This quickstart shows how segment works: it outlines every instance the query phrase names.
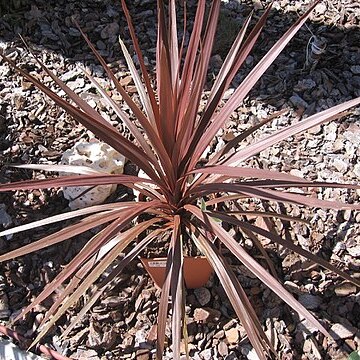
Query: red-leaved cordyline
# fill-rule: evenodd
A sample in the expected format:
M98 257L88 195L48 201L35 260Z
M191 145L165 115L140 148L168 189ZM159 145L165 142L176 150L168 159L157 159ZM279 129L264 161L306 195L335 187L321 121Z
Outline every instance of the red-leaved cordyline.
M146 178L127 175L104 174L85 167L73 167L50 165L21 165L17 167L49 171L67 171L70 175L48 179L23 181L0 185L0 191L28 190L68 186L94 186L102 184L123 184L145 195L145 201L112 203L88 207L3 231L2 236L73 218L82 218L73 224L42 239L0 256L0 261L12 259L70 239L92 228L103 226L28 307L19 315L19 319L52 294L61 285L65 287L44 318L41 329L34 343L38 342L66 311L92 286L89 298L76 318L68 327L62 336L66 336L78 321L112 284L113 279L150 244L167 235L169 240L165 283L162 288L157 325L157 358L162 359L165 345L165 330L170 298L173 359L180 359L180 340L187 341L184 309L183 244L190 241L205 255L217 275L259 358L264 359L277 354L266 335L244 290L216 244L220 243L256 276L312 326L329 336L324 326L291 295L268 270L262 266L222 227L224 223L252 239L267 261L269 269L273 269L271 262L257 237L261 236L307 258L358 286L360 282L331 264L272 231L265 230L246 220L246 215L297 221L301 219L272 212L251 212L242 207L242 201L253 198L268 202L286 203L334 209L360 209L359 205L323 200L289 191L294 188L315 188L330 187L358 189L358 185L316 182L274 171L245 167L246 160L280 141L318 125L340 117L344 111L360 103L359 97L301 120L240 149L237 145L268 121L266 120L242 133L212 156L205 165L200 166L199 160L209 144L264 73L305 22L316 4L312 5L273 46L246 77L223 105L222 98L258 38L270 11L270 5L246 37L251 15L246 19L225 60L214 82L204 107L200 106L220 8L220 0L212 1L207 17L205 1L199 0L189 43L178 39L176 1L170 0L165 4L159 0L157 4L158 28L156 59L156 80L152 83L124 0L121 1L140 69L136 68L123 42L120 40L121 47L139 95L141 106L135 104L85 34L81 33L133 115L131 118L107 93L89 73L84 73L133 136L133 142L127 138L67 86L38 60L39 65L67 95L71 103L60 97L37 79L20 68L6 56L2 56L18 73L41 90L76 120L144 171ZM131 249L108 274L103 274L128 245ZM232 203L239 211L225 211Z

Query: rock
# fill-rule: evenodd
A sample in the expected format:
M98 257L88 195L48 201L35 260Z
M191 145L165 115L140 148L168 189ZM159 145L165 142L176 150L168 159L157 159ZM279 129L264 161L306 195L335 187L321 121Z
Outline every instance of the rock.
M339 172L344 173L347 171L348 166L347 162L339 158L335 158L333 164L333 165Z
M360 257L360 245L355 245L357 246L349 247L346 249L351 256L358 258Z
M201 351L199 355L200 355L201 359L206 360L212 360L213 358L213 353L212 349L206 349L202 351Z
M294 90L297 91L303 92L303 91L312 89L316 87L316 83L314 80L310 79L305 79L301 80L295 85Z
M12 223L12 220L10 216L6 211L6 208L5 204L0 204L0 225L4 227L5 228L9 227Z
M360 145L360 126L355 124L351 124L347 130L343 133L344 138L350 142L354 145Z
M318 4L315 8L315 12L320 15L326 14L325 13L327 10L327 6L325 4L322 3Z
M133 347L134 339L134 337L132 335L128 334L126 336L125 334L122 342L122 346L124 346L126 348Z
M337 296L343 297L356 293L357 289L357 287L351 283L343 283L335 288L335 292Z
M318 329L307 321L308 320L305 320L297 324L296 330L300 335L301 337L301 334L303 338L307 338L308 337L314 333L318 331Z
M324 125L325 140L332 142L333 142L336 140L337 136L337 127L335 123L331 123L325 126Z
M254 62L254 57L252 55L248 55L245 61L245 62L248 66L252 66Z
M339 152L343 151L344 147L344 142L343 138L338 137L332 144L333 150L335 152Z
M125 162L125 157L106 144L98 141L92 138L91 142L78 142L73 147L66 151L64 153L61 159L61 164L66 165L85 166L89 168L89 171L96 171L99 173L113 173L122 174ZM87 207L87 206L100 204L106 200L116 189L117 185L99 185L95 187L86 187L82 186L70 187L64 187L63 190L64 197L69 200L69 205L72 210Z
M236 344L238 342L239 338L239 333L238 331L235 327L230 329L226 331L225 330L225 334L226 338L230 344Z
M220 69L223 63L223 61L220 55L218 54L215 55L210 58L210 66L216 69Z
M350 67L351 72L354 74L359 75L360 73L360 65L354 65Z
M245 344L245 345L241 347L241 353L246 356L246 359L251 360L259 360L259 359L254 348L249 344Z
M290 175L296 176L302 178L304 177L303 172L301 170L297 169L293 169L291 170L290 171Z
M11 314L11 312L9 308L8 299L8 297L6 293L0 293L0 320L8 319Z
M148 9L150 10L145 10L139 13L139 17L141 17L143 19L147 17L152 17L154 15L153 10Z
M234 139L235 137L235 136L234 132L230 131L229 132L225 132L225 133L222 137L223 140L228 142Z
M201 287L194 290L194 293L197 299L201 306L203 306L209 303L211 299L211 295L210 291L206 288L205 287Z
M333 253L339 256L340 255L344 252L345 249L346 251L346 247L345 243L341 242L337 242L334 247L333 249Z
M85 80L82 78L78 77L73 81L69 81L67 84L71 90L74 90L83 88L85 84Z
M101 32L100 35L102 39L115 38L119 35L119 26L117 22L113 22L105 26Z
M118 338L118 334L116 332L114 327L112 327L109 331L105 331L102 339L102 343L101 345L103 349L107 350L113 347Z
M61 80L65 82L67 82L69 81L77 78L81 72L80 71L78 68L75 68L75 69L68 71L61 76Z
M87 346L89 346L91 348L97 348L101 346L102 342L102 335L99 331L99 330L94 327L93 323L90 323L89 330L90 330L87 341Z
M299 296L298 300L306 309L311 310L317 309L321 303L322 302L321 297L315 295L309 294L303 294Z
M216 339L222 339L225 335L225 334L224 330L220 330L216 332L213 337Z
M225 360L237 360L239 359L237 355L234 351L231 351L225 358Z
M149 350L147 349L140 349L136 351L135 355L135 359L138 360L149 360L151 359L151 355Z
M302 108L306 109L309 105L308 103L297 94L295 94L289 98L290 101L294 106L298 108Z
M223 357L227 356L228 354L228 347L224 341L220 341L220 343L218 345L217 350L218 348L218 353Z
M360 178L360 163L359 163L355 165L353 169L353 173L358 177Z
M13 360L43 360L44 358L36 355L32 353L21 349L9 340L5 339L0 339L0 345L1 353L0 351L1 356L0 358L2 359ZM88 358L91 360L96 360L93 358ZM84 358L81 359L84 360Z
M330 335L332 335L335 340L346 339L354 336L357 330L357 329L348 323L345 325L341 323L336 323L331 327L330 331Z
M153 343L156 342L157 338L157 325L155 324L153 325L152 325L147 335L147 342Z
M110 308L115 308L121 305L124 301L125 300L118 296L108 296L103 300L102 304Z
M238 322L234 319L232 319L225 324L224 325L223 327L224 331L228 330L235 326L235 324Z
M137 331L136 330L135 337L135 347L143 347L142 344L146 343L147 337L147 335L145 329L141 329Z
M98 50L104 50L106 49L106 45L102 40L98 40L96 43L96 46Z
M307 354L311 353L312 345L312 339L310 338L304 341L303 347L302 351L303 349L303 354Z
M228 88L230 89L226 90L223 96L224 101L225 100L228 100L234 92L236 90L233 88Z
M96 351L91 349L89 350L79 348L75 356L73 356L74 359L79 360L98 360L99 358Z
M221 312L217 310L209 308L196 308L194 312L194 321L207 323L212 322L216 322L220 319L221 315Z
M357 76L353 76L351 79L351 83L353 87L354 86L356 88L360 88L360 76L356 75Z
M289 281L285 281L284 284L287 290L294 294L301 295L302 295L302 292L298 285L296 283Z

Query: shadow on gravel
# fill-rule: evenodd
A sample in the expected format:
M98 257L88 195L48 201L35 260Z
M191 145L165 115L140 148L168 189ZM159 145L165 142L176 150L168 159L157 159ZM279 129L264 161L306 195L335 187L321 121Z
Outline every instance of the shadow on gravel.
M307 21L307 27L303 27L265 75L253 92L253 96L260 96L261 100L280 105L281 101L289 99L296 84L304 78L314 78L315 83L322 82L324 89L318 89L311 93L312 98L303 99L310 105L315 101L321 99L332 102L360 94L360 69L356 66L360 64L360 30L356 10L351 13L351 7L339 4L335 5L325 0L315 10L311 21ZM110 64L122 58L117 38L119 34L126 40L129 36L119 0L84 0L80 1L68 0L34 0L11 0L15 3L20 4L18 9L11 8L10 1L0 7L2 12L0 20L0 41L22 46L18 34L22 35L39 51L51 50L60 53L69 62L92 62L94 58L70 18L75 15L83 29ZM307 6L302 3L286 7L285 13L276 1L263 33L251 55L235 80L235 86L244 75L298 17ZM128 4L145 56L149 61L150 68L154 65L156 38L156 0L137 0ZM253 8L252 4L239 4L239 0L229 0L226 4L222 4L223 9L220 18L215 45L215 54L220 54L222 60L243 21ZM315 71L309 69L303 70L306 60L307 46L313 35L326 41L326 49L319 57ZM256 2L254 19L258 18L264 10L260 2ZM195 9L195 1L188 1L189 24ZM330 93L334 88L339 90L340 94ZM305 84L305 89L298 89L298 93L307 90Z

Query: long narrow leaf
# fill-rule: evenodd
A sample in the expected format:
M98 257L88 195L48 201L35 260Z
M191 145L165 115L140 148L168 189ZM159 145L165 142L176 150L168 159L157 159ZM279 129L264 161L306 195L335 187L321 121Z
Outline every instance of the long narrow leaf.
M129 95L124 89L111 70L99 53L77 23L75 22L81 34L90 48L93 52L96 57L103 67L108 76L114 84L118 92L119 92L126 103L130 108L141 125L149 138L149 140L154 148L158 154L161 161L164 167L167 171L168 176L171 176L171 166L170 159L163 145L158 136L157 129L152 126L146 117L143 113L138 107ZM158 116L157 117L157 121L159 121Z
M85 69L82 69L83 72L88 78L96 88L102 96L104 100L114 111L129 129L141 146L146 153L153 161L154 166L158 166L157 161L148 143L136 125L129 117L120 107L107 93L95 79L95 78L90 75Z
M185 208L194 214L197 218L205 223L211 224L211 228L228 249L255 275L303 317L313 326L320 330L326 336L331 337L327 331L304 306L297 302L289 292L281 286L275 278L274 278L243 249L229 234L210 217L195 206L189 205L185 207Z
M313 115L299 122L289 126L249 146L237 152L234 156L224 163L224 165L236 165L257 154L267 148L289 137L305 131L313 127L338 118L342 116L342 112L360 104L360 97L358 97Z
M60 176L56 178L27 180L4 184L0 184L0 192L22 190L42 189L46 188L55 187L86 186L99 185L105 185L118 184L129 185L138 183L140 184L144 183L155 184L153 180L127 175L109 174L105 174L86 175Z
M130 221L144 211L150 208L153 202L143 204L141 203L136 204L133 209L124 211L123 214L116 219L102 231L94 236L82 250L64 269L52 282L50 287L49 284L36 298L32 303L19 314L15 321L23 316L49 296L54 290L74 273L93 255L118 232L128 225Z
M241 42L251 17L248 18L234 43L234 49L231 49L228 57L225 61L211 92L206 108L192 137L187 155L184 160L186 162L190 154L193 154L189 167L192 168L197 160L197 153L193 150L202 145L200 143L208 143L211 141L210 137L203 136L206 128L213 117L213 115L221 100L225 91L243 63L248 56L250 52L257 40L264 26L271 9L271 4L261 17L249 35L244 44L238 52L236 58L231 52L231 50L235 51L237 47L237 42Z
M229 178L256 178L276 180L281 180L296 181L307 182L304 179L299 177L288 174L270 170L259 169L255 168L237 167L233 167L222 165L218 165L216 166L212 166L195 169L191 173L216 174L226 175Z
M126 18L132 40L139 62L141 70L144 80L149 98L151 103L152 109L155 119L159 117L159 112L158 105L155 98L155 94L152 88L150 79L146 68L144 59L141 51L139 45L131 19L129 12L127 8L125 0L121 0L122 7Z
M104 215L106 210L118 210L128 208L133 206L133 202L120 202L122 203L108 204L91 206L86 208L72 211L62 214L52 216L36 221L5 230L0 232L0 236L5 236L28 230L58 222L68 220L73 218L98 212L103 212Z
M318 2L318 0L303 14L275 44L260 61L243 81L235 91L225 105L214 117L212 122L202 136L199 142L196 141L197 147L192 156L198 159L206 148L208 144L224 124L231 114L241 103L260 78L269 67L305 22Z
M195 235L196 226L189 226L193 234L192 239L201 252L205 254L208 260L218 276L223 287L235 311L246 331L249 337L250 342L254 347L259 358L266 360L266 357L264 353L269 353L266 341L266 336L262 330L259 322L241 286L229 267L217 251L216 247L212 243L211 241L207 241L201 234Z
M136 69L135 65L124 43L119 36L119 42L126 61L134 82L140 98L142 104L149 119L151 123L155 126L155 116L151 104L150 99L147 94L144 86L140 77L140 75Z
M157 229L153 231L147 236L138 243L121 261L118 265L100 284L96 285L96 289L88 301L82 308L75 318L71 323L62 336L62 337L66 337L74 327L91 308L96 302L107 288L111 285L111 281L116 278L131 261L140 254L140 252L162 233L168 229L168 225L163 228Z
M124 232L116 236L115 238L118 243L110 253L109 251L106 255L90 273L81 283L67 300L63 303L61 307L39 333L31 346L35 344L44 336L63 314L68 310L70 306L76 302L103 273L108 267L118 256L136 237L150 226L159 221L159 219L154 219L141 223L135 227Z
M304 249L296 245L290 241L284 239L279 236L252 224L238 220L231 216L227 216L226 214L221 214L217 213L216 216L224 221L228 222L258 234L267 238L309 259L315 263L320 265L325 268L335 273L341 277L351 282L360 287L360 280L350 276L346 273L342 271L320 257L315 255Z
M323 200L316 198L309 197L298 194L267 189L239 184L216 183L214 184L206 184L198 186L197 191L202 193L202 195L207 194L220 192L241 193L241 194L265 200L269 200L277 202L291 203L299 205L304 205L313 207L317 207L342 210L340 209L360 209L360 204L348 204L337 201L333 201ZM287 186L291 187L291 183ZM306 186L305 182L303 186Z
M122 210L113 210L107 212L93 215L86 218L82 220L76 224L66 227L63 229L34 242L24 246L18 249L13 250L4 254L0 256L0 262L8 260L34 252L47 247L69 239L93 228L114 220L121 214Z
M95 118L73 106L64 100L35 78L17 66L13 61L1 54L0 56L13 67L16 71L42 91L69 114L95 134L101 139L127 158L131 160L147 173L151 178L163 185L165 184L154 171L151 165L150 166L151 161L146 154L137 147L118 132L115 128L106 126Z
M182 320L183 320L182 307L183 293L182 293L184 285L183 282L183 254L181 236L181 227L180 216L175 215L174 220L174 228L173 232L174 242L172 267L171 278L171 286L172 310L172 333L173 353L174 359L180 358L180 352Z
M96 174L106 174L106 172L101 170L97 170L87 166L73 165L66 165L56 164L52 165L42 164L23 164L21 165L11 165L11 167L28 169L37 170L42 170L52 172L58 172L71 173L87 175Z

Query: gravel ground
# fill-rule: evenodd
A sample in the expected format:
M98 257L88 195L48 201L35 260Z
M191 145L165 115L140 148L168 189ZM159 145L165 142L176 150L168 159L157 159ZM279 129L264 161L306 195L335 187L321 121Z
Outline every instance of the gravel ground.
M281 109L286 109L285 113L255 134L252 141L311 114L360 95L360 4L351 0L324 0L317 7L310 19L272 66L208 149L209 153L263 118ZM101 113L116 121L116 115L109 111L76 66L82 64L106 87L112 88L72 23L71 16L75 15L83 29L114 69L128 91L137 97L116 40L119 33L126 42L129 37L118 1L112 0L33 0L30 5L7 10L0 19L0 47L23 67L52 87L50 80L40 71L17 35L22 34L45 64ZM283 249L266 244L280 279L299 301L325 323L335 338L328 340L299 321L298 316L228 254L229 259L263 322L266 332L272 339L281 359L347 359L349 352L360 348L360 294L354 286ZM138 263L134 263L118 280L117 284L83 320L64 342L57 338L81 304L74 308L44 340L74 359L152 359L156 334L157 301L160 294ZM92 135L70 118L30 84L20 78L5 64L0 63L0 165L15 163L57 163L64 151L81 139L88 139ZM360 182L360 109L354 109L346 117L291 138L263 152L248 163L254 166L282 171L320 181ZM189 321L190 353L193 359L255 359L242 326L237 319L217 279L213 277L204 288L187 291L187 310ZM305 248L331 261L355 276L359 276L360 258L360 213L352 211L326 211L319 209L309 209L292 205L275 209L310 220L312 226L277 224L278 230ZM75 240L0 265L0 320L9 321L47 284L84 244L91 234L87 234ZM0 229L24 223L68 210L67 203L59 189L0 195ZM256 47L233 82L234 87L307 6L309 0L289 1L275 1L268 24ZM229 41L250 11L255 7L255 19L261 14L267 2L257 0L235 1L224 2L209 74L209 82L218 69L229 46ZM154 65L156 36L154 0L135 0L129 6L150 70ZM56 224L38 231L0 240L0 251L5 252L38 239L61 226ZM37 325L54 299L49 299L29 317L15 325L17 331L30 338L36 331ZM311 195L327 199L336 198L348 202L360 202L360 193L336 189L310 191ZM0 182L30 178L33 172L0 167ZM310 62L306 51L314 36L326 43L326 49ZM194 1L188 1L189 19L195 10ZM250 252L254 251L252 243L247 239L244 244ZM252 202L249 206L261 208L264 204ZM166 358L172 360L171 349L167 349Z

